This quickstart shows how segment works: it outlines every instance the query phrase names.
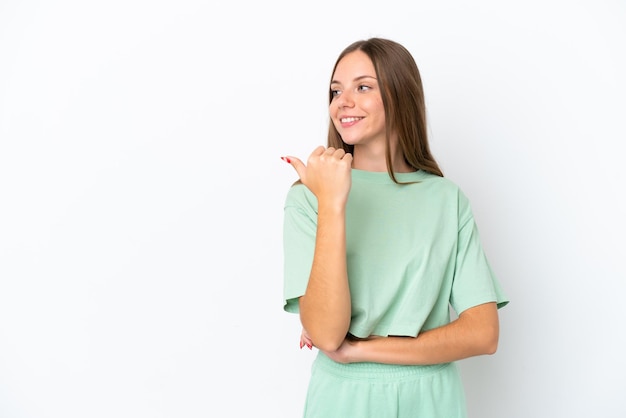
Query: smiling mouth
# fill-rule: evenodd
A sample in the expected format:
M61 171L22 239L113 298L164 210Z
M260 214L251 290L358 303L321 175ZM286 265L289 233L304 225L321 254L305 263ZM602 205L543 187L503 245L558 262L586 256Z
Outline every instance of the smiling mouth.
M350 123L358 121L364 118L362 117L347 117L345 118L341 118L340 121L342 123Z

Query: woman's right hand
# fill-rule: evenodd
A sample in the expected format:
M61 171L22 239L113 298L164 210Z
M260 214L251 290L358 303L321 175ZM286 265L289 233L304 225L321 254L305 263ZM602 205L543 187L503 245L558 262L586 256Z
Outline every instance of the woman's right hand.
M283 160L291 164L296 171L301 181L317 198L319 203L344 206L346 202L351 185L352 154L347 153L342 149L336 149L331 147L327 148L319 146L312 152L307 161L306 166L300 159L291 156L283 157Z

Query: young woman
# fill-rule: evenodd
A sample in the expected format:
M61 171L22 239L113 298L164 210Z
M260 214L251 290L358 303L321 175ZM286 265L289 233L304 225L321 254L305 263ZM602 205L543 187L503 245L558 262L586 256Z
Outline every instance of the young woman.
M495 353L499 335L498 309L508 303L484 254L468 200L457 186L444 177L430 151L427 136L424 96L419 71L411 54L402 45L387 39L374 38L353 43L340 54L333 69L329 92L330 122L327 147L316 147L305 163L294 156L281 157L295 169L300 179L288 191L284 208L284 310L299 314L303 328L299 343L319 350L313 365L303 416L324 418L399 417L457 418L467 416L463 388L455 362L468 357ZM450 305L459 317L451 321Z

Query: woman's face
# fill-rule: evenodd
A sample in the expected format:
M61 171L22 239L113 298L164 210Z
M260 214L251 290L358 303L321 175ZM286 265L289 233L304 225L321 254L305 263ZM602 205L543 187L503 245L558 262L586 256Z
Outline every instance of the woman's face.
M385 145L385 114L381 94L372 60L363 52L358 50L348 54L340 60L335 70L330 87L333 97L329 107L331 120L344 142L350 145Z

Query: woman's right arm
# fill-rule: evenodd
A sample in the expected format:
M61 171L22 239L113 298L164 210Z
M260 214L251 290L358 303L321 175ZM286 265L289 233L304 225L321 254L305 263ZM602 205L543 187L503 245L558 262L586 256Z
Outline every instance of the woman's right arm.
M347 275L346 254L345 212L348 194L351 186L351 170L352 156L340 149L317 147L309 158L306 165L293 156L286 159L296 170L303 184L308 187L318 200L318 214L316 240L311 272L305 293L299 300L301 321L315 347L327 351L335 351L343 342L350 326L351 309L350 294Z

